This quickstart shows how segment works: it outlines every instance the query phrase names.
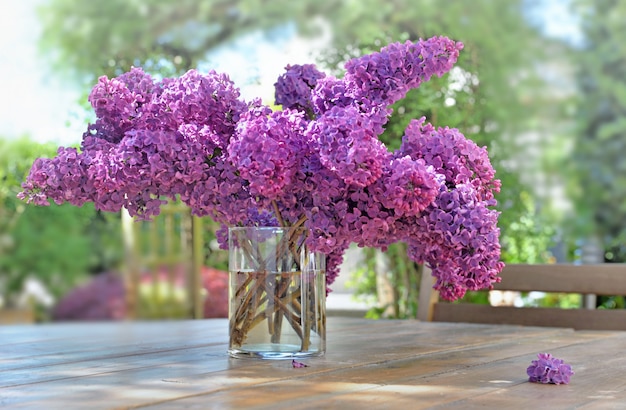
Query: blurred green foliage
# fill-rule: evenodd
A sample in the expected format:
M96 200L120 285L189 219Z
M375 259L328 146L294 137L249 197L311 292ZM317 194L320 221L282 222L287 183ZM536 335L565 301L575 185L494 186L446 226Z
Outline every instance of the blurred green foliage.
M13 304L22 291L27 278L37 278L54 297L58 298L93 273L101 272L116 265L122 256L119 216L100 213L91 205L75 207L68 204L45 207L28 206L16 197L34 160L39 157L50 157L56 153L56 145L36 143L27 137L13 140L0 139L0 293L5 304Z
M574 155L567 168L575 177L570 185L572 195L576 200L578 219L576 235L593 235L602 241L608 262L626 262L626 171L624 156L626 149L626 50L624 46L626 38L626 2L612 0L576 0L576 10L581 14L585 41L574 57L578 57L579 68L577 80L582 94L577 109L578 124Z
M556 293L534 293L524 293L522 296L522 300L525 306L538 307L556 307L565 309L580 308L582 307L582 295L578 294Z

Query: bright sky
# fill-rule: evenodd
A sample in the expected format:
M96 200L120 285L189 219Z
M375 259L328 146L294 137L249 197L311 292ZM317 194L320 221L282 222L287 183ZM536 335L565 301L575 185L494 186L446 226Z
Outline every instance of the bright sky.
M535 3L537 6L532 8L529 13L530 17L538 22L543 28L545 34L552 37L564 39L574 45L582 43L582 34L574 18L568 9L573 0L531 0L531 4Z
M79 94L77 90L72 90L70 84L62 84L50 75L37 51L37 38L39 34L39 26L34 11L37 0L0 0L1 9L0 18L0 91L0 137L14 137L28 134L40 141L54 141L60 143L67 143L80 138L83 126L72 131L68 129L67 122L73 118L72 114Z
M0 138L9 138L27 134L39 141L52 141L62 145L78 143L85 128L76 118L75 113L80 92L73 83L61 83L60 79L49 71L37 50L37 40L40 29L34 10L38 3L45 0L0 0L0 88ZM273 102L272 85L287 63L309 63L314 61L310 54L311 48L322 47L327 38L323 38L313 44L296 39L286 44L264 44L254 37L240 41L237 46L222 49L212 68L229 74L241 91L246 100L258 95L267 103ZM578 35L567 16L564 3L570 0L541 0L546 11L542 16L548 33L555 36L571 37ZM247 79L251 76L258 78L260 84L251 84Z

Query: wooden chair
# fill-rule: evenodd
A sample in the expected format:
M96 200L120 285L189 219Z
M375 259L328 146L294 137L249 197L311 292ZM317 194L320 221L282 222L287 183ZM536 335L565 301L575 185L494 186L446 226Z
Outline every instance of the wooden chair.
M143 275L149 275L151 284L145 286L151 290L154 300L163 299L163 291L173 298L182 273L184 283L185 315L191 318L199 319L204 317L204 300L201 271L204 260L203 239L203 226L201 218L192 215L190 209L180 202L171 202L161 207L161 214L149 222L133 220L126 211L122 211L122 223L126 253L126 258L124 272L126 281L128 314L130 318L143 318L139 303L140 283ZM181 314L165 303L151 305L150 318L170 318Z
M494 306L457 302L451 303L439 301L438 293L432 289L433 279L428 271L422 275L418 309L418 319L426 321L462 322L476 323L508 324L534 326L565 327L581 330L626 330L626 309L595 309L595 307L571 309L532 307ZM576 293L584 295L626 295L626 264L597 264L593 265L547 264L530 265L522 264L512 264L506 266L501 273L502 281L494 286L494 290L506 290L524 292L536 291L562 293Z

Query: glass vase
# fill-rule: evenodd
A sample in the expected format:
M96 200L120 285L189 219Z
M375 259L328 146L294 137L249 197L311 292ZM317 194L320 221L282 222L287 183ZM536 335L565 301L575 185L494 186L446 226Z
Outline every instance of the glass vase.
M258 227L238 227L229 229L229 355L233 357L251 357L271 359L301 358L325 354L326 337L325 333L326 321L325 303L326 299L326 280L325 255L309 251L305 243L306 230L302 228Z

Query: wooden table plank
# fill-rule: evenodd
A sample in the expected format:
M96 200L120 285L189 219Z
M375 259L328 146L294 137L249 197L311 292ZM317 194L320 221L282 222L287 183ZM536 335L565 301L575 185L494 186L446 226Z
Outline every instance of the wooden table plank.
M547 346L556 347L582 343L572 341L569 335L560 336L548 335L544 337L534 337L497 344L496 350L493 344L421 354L405 358L388 359L365 365L339 369L332 372L306 376L305 380L290 380L249 386L236 392L224 391L209 395L200 395L177 401L176 405L193 406L207 405L240 408L272 408L276 409L301 408L315 408L314 403L322 402L331 408L356 407L356 403L367 402L368 408L389 408L388 395L394 396L394 409L401 404L411 404L410 408L422 408L419 403L424 403L425 408L435 405L451 404L471 396L478 396L507 389L520 384L528 384L525 370L537 353ZM587 335L585 342L596 339L598 335ZM169 403L154 408L167 408ZM485 370L491 377L483 377ZM512 366L512 359L518 364Z
M572 358L568 360L575 372L570 385L554 386L539 385L532 383L521 383L506 391L506 395L498 394L491 394L459 401L455 407L465 409L489 406L493 408L500 408L507 403L512 401L522 406L534 406L540 401L545 408L558 409L584 408L621 409L626 408L626 358L620 353L626 345L626 337L595 340L593 345L585 344L575 344L552 350L557 357ZM482 373L491 373L491 368L484 368ZM480 372L476 372L476 376L480 376ZM452 384L458 380L450 380Z
M554 408L600 405L609 408L616 403L626 402L624 378L615 376L614 370L624 374L626 363L618 354L626 343L626 332L577 332L561 329L404 321L370 321L362 319L330 318L328 326L328 353L324 357L305 360L309 367L294 370L289 361L231 359L226 356L227 326L225 320L133 323L111 323L0 327L0 406L12 408L47 407L104 409L141 407L162 408L196 407L201 408L352 408L363 405L369 408L427 408L441 406L454 408L532 406L545 403ZM572 364L576 372L569 386L546 386L528 383L525 370L538 352L548 351Z

